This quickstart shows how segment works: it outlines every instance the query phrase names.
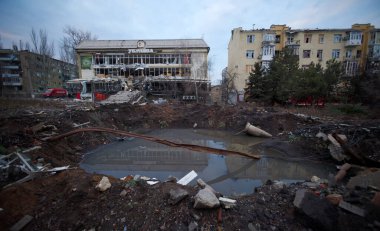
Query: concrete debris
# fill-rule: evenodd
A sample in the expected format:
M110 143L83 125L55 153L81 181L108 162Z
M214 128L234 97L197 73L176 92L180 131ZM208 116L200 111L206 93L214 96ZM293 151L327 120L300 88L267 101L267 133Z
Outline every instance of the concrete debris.
M217 192L210 186L207 184L201 179L197 179L197 183L202 189L207 188L216 195Z
M140 175L135 175L133 178L133 180L137 182L140 181L141 177Z
M283 189L285 185L285 183L284 182L275 180L275 182L274 180L272 186L276 189Z
M344 153L343 155L343 150L341 146L337 140L331 135L333 134L328 134L328 139L331 143L328 147L329 150L332 157L338 161L344 161L342 160L347 159L347 157Z
M142 176L141 175L140 179L146 181L151 180L151 178L150 177Z
M90 124L90 121L86 122L81 124L73 123L73 127L75 128L82 127L85 125Z
M296 197L294 201L295 206L301 211L310 219L312 223L319 227L323 230L335 230L339 221L336 219L339 215L338 209L327 200L323 198L323 199L320 198L313 193L302 190L297 190Z
M293 115L295 115L295 116L301 119L313 121L316 121L320 119L319 117L313 116L309 116L304 114L298 113Z
M194 231L198 229L198 223L194 221L193 221L189 224L188 229L190 231Z
M328 139L327 135L326 134L322 132L318 132L316 136L317 138L321 138L324 140L322 141L327 141Z
M330 194L326 196L326 199L332 204L336 206L339 205L340 201L343 199L342 195L338 194Z
M110 96L106 99L102 101L100 101L100 104L104 105L113 104L132 103L136 101L142 94L141 91L137 91L137 90L135 91L120 91L115 94Z
M96 189L97 189L102 192L105 191L111 187L111 184L108 178L109 177L103 176L101 180L98 184L97 186L96 184Z
M158 98L158 100L153 100L154 105L155 104L159 104L157 105L162 104L168 103L167 102L167 100L162 98Z
M366 172L361 174L354 177L351 177L347 185L347 188L354 188L358 186L363 188L367 188L368 186L372 186L378 188L380 188L380 169L379 171L373 172Z
M123 197L127 195L127 191L125 189L121 191L120 196Z
M320 178L316 176L312 176L311 178L311 182L315 183L319 183L321 179Z
M328 180L326 179L322 179L316 176L312 176L310 182L311 180L311 183L317 184L317 185L325 183L328 183Z
M347 173L347 172L351 167L352 166L348 163L345 163L345 164L341 166L339 171L334 178L335 180L335 182L339 182L340 181L344 178Z
M154 178L151 180L145 181L148 182L146 183L150 185L154 185L160 182L156 179Z
M169 192L169 204L174 205L178 203L190 194L185 190L181 188L177 188L175 189L171 189Z
M358 207L346 202L343 200L341 200L339 204L339 207L344 209L352 213L360 216L363 217L365 216L365 210L362 209Z
M169 182L173 182L175 183L179 180L177 178L173 176L169 176L167 180L165 181Z
M197 177L198 174L193 170L190 172L178 181L177 183L182 185L186 185L192 181L195 177Z
M194 206L193 207L198 209L203 208L212 208L219 207L220 205L220 203L218 199L213 192L212 193L209 189L205 188L206 189L201 189L195 196L194 198L195 200Z
M17 181L9 184L3 187L5 188L28 181L41 176L46 173L60 171L68 169L69 166L60 167L53 169L48 169L48 165L43 166L42 163L38 163L38 166L34 165L29 157L25 153L42 148L39 146L35 146L24 151L20 153L16 152L0 157L0 170L1 168L0 180L8 180L9 176L15 173L18 174L22 171L28 175L21 179Z
M237 201L232 199L223 197L219 197L219 200L223 208L228 209L232 208L236 206Z
M301 189L297 191L295 197L294 202L293 200L293 205L298 208L301 208L301 203L305 195L305 193L308 191L305 189Z
M10 228L10 231L18 231L23 229L28 223L32 221L33 217L29 215L26 215L22 218L15 224Z

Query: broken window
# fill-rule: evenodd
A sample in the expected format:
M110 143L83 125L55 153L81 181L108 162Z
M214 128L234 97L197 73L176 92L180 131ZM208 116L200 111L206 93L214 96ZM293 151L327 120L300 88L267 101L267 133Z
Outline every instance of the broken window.
M322 60L323 50L317 50L317 58L320 60Z
M281 41L281 36L280 35L276 35L275 38L275 43L280 43Z
M303 58L310 58L311 50L303 50Z
M357 50L356 54L356 58L360 58L361 56L361 50Z
M304 37L304 42L307 43L311 43L312 39L312 34L305 34Z

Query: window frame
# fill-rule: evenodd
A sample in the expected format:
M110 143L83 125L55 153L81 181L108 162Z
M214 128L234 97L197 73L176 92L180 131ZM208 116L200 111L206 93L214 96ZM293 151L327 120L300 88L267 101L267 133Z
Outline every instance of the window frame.
M249 59L254 59L254 54L255 56L254 52L255 54L254 50L246 50L246 58Z
M341 43L342 41L342 34L334 34L333 41L333 43Z
M247 43L254 43L255 39L255 35L247 35Z
M301 57L306 58L310 58L311 56L311 50L310 49L308 50L303 50L303 56ZM305 57L305 55L307 56L309 57Z
M340 49L333 49L332 52L332 58L335 59L339 59L340 57Z

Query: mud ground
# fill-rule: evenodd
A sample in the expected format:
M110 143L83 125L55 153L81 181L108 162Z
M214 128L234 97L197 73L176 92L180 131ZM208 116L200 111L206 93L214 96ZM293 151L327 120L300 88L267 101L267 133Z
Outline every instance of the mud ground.
M330 157L327 145L314 135L320 131L327 133L334 132L347 134L349 146L375 160L380 160L380 119L375 111L366 115L352 116L331 114L327 109L268 107L259 107L253 104L244 104L233 106L170 103L161 105L148 104L144 106L118 105L103 106L59 100L1 100L0 115L0 139L2 155L39 145L41 149L29 153L33 161L42 160L54 167L67 165L78 168L51 175L46 175L25 183L0 190L0 230L7 230L26 214L30 215L34 218L23 230L189 230L193 227L197 230L319 230L330 229L304 215L294 207L293 202L297 190L306 186L300 183L277 187L271 182L252 190L252 194L237 198L237 207L230 209L207 209L201 210L193 208L193 197L199 189L188 186L181 186L172 182L163 182L153 186L148 185L141 181L124 181L110 177L112 186L108 191L100 192L94 188L102 176L86 173L78 167L84 153L100 145L112 142L118 138L113 135L98 133L86 133L74 135L55 142L42 141L49 135L60 134L73 130L73 125L91 122L82 127L104 127L137 132L148 129L173 128L192 128L196 122L198 128L225 130L240 132L247 121L264 129L275 136L265 144L283 151L293 158L307 156L328 163L337 163ZM378 230L380 218L377 208L370 207L371 215L361 217L345 211L341 211L332 218L337 230ZM362 207L370 206L371 194L360 188L349 190L343 184L334 190L340 191L344 199L350 199L359 193L358 205ZM179 187L187 190L191 195L175 205L168 204L168 191ZM128 191L124 197L119 194L124 190ZM2 181L0 187L11 182Z

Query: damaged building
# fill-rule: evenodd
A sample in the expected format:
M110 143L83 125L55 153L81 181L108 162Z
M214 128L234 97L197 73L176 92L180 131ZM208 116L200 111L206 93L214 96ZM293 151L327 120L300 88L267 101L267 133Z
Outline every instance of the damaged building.
M0 95L10 97L32 97L39 96L49 88L63 87L65 82L71 79L75 79L77 76L77 70L75 65L42 55L25 50L20 51L8 49L0 49Z
M89 80L103 78L109 78L118 79L125 84L125 88L143 90L148 95L152 95L190 100L198 98L204 98L209 94L210 82L208 74L208 58L209 47L203 39L168 39L164 40L90 40L84 41L76 47L79 72L79 78Z

